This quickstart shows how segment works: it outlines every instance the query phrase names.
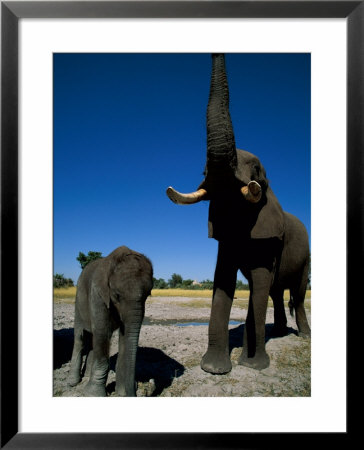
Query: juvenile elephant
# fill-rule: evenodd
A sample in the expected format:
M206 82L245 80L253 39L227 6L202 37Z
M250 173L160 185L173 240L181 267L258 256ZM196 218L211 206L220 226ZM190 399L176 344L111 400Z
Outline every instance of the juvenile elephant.
M116 386L115 391L117 396L135 396L135 370L136 356L141 325L144 317L145 301L151 292L153 281L153 269L150 260L141 254L123 246L116 249L106 257L90 262L83 270L78 281L75 308L74 337L74 345L68 382L71 386L75 386L81 379L81 372L82 354L85 342L85 330L92 334L92 348L91 369L89 381L85 388L85 396L107 396L105 387L109 369L109 343L113 331L119 328L119 349L116 368Z
M286 317L283 301L283 289L290 289L290 308L295 310L297 324L300 335L309 337L310 331L304 308L304 300L308 276L309 258L308 236L305 227L296 217L283 211L268 182L265 170L257 157L246 151L236 149L232 125L229 112L229 95L223 54L213 54L210 93L207 111L207 160L203 180L195 193L183 194L169 187L166 193L172 201L178 204L189 204L204 200L210 200L209 211L209 236L219 241L218 255L215 273L209 332L208 349L201 362L202 370L217 374L229 372L232 368L229 354L228 325L235 287L237 272L239 268L249 282L250 294L248 312L245 326L243 350L238 363L252 368L261 369L268 367L270 361L265 349L265 321L268 297L273 297L275 330L280 336L286 332Z

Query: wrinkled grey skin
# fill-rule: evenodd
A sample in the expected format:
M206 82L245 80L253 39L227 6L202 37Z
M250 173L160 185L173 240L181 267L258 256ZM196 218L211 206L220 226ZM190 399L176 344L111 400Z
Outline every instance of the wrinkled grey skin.
M135 365L140 329L144 316L145 302L151 291L153 282L153 271L151 262L145 256L122 245L106 257L90 262L83 270L78 280L75 309L74 338L74 345L68 382L72 386L76 385L81 379L82 352L85 344L85 331L92 333L92 348L87 361L87 371L91 367L89 381L85 388L84 395L89 396L107 396L105 387L109 368L109 344L111 336L114 330L119 329L119 349L116 368L116 386L115 391L117 396L135 396Z
M212 71L209 101L207 111L207 158L205 170L205 178L197 189L205 189L207 193L203 200L210 200L209 213L209 236L218 240L219 246L215 275L209 331L208 349L201 362L202 369L210 373L219 374L229 372L232 368L229 353L229 343L228 324L236 283L237 271L240 270L249 282L250 294L247 318L244 330L243 350L238 363L258 370L269 366L269 357L265 349L265 322L268 298L271 294L274 304L275 331L277 335L285 335L287 322L283 301L283 289L290 289L291 298L290 307L295 313L300 336L310 336L310 331L304 308L304 300L307 283L309 263L309 247L307 231L302 223L291 214L284 212L269 185L264 167L256 156L246 151L236 149L233 130L229 112L229 96L225 65L224 54L212 54ZM248 185L252 181L258 182L262 191L261 199L256 204L249 201L241 194L241 188Z

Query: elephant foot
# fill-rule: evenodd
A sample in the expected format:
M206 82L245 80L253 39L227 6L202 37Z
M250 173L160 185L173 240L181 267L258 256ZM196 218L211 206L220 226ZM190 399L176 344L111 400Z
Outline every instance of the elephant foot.
M115 393L116 396L123 397L136 397L137 386L137 382L135 381L131 383L121 383L116 382Z
M94 383L88 382L84 389L84 396L87 397L106 397L107 395L105 385L97 384Z
M127 392L124 387L120 389L116 389L115 391L115 395L119 397L136 397L136 393L135 391L131 391Z
M230 357L226 353L208 350L202 359L201 364L201 368L205 371L214 374L224 374L230 372L232 368Z
M76 386L81 380L81 378L79 374L70 374L67 379L67 384L72 387Z
M257 354L253 357L248 358L246 354L242 353L239 359L238 364L241 365L258 370L262 370L270 366L270 359L267 353L265 352L260 352L262 353Z
M305 331L300 331L298 332L298 336L304 338L304 339L308 339L311 338L311 330L303 330Z
M274 324L272 331L272 336L277 337L282 337L287 335L288 330L286 325L278 325Z

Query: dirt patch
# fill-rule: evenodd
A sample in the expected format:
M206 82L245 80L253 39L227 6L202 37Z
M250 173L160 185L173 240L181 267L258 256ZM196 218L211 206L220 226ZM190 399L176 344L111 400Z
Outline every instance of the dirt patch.
M207 334L211 300L179 297L154 297L146 301L146 315L140 334L136 371L136 380L138 384L137 396L185 397L250 396L263 397L267 396L282 397L311 396L311 340L298 337L296 324L286 307L288 332L286 336L278 338L272 336L273 318L273 307L268 307L266 323L266 348L271 360L270 366L260 372L237 364L242 348L244 326L247 310L243 302L237 301L237 305L232 308L229 329L230 354L233 366L232 371L225 375L211 375L200 369L200 361L207 348ZM58 301L54 306L54 396L82 396L84 386L89 379L85 376L80 384L72 388L68 386L66 381L69 369L73 343L73 329L74 305ZM115 396L115 367L118 349L116 332L112 337L110 349L110 371L107 383L108 395ZM306 313L310 324L310 300L306 300Z

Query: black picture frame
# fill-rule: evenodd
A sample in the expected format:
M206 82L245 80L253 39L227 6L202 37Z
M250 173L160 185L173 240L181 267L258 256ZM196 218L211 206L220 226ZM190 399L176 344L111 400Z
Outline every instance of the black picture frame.
M187 1L135 1L1 1L1 448L16 449L95 449L190 448L263 448L279 443L281 448L288 446L305 446L322 439L327 444L328 434L315 433L314 439L309 433L292 436L279 433L135 433L108 433L106 439L104 433L18 433L18 381L14 375L18 370L18 276L18 113L18 21L24 18L345 18L347 22L347 234L347 301L361 292L359 284L363 273L363 204L364 194L362 177L364 153L364 1ZM354 430L351 420L351 409L348 404L347 432L330 434L338 445L348 445L348 440L352 438ZM348 334L348 367L353 344ZM339 182L339 177L334 173L333 182Z

